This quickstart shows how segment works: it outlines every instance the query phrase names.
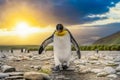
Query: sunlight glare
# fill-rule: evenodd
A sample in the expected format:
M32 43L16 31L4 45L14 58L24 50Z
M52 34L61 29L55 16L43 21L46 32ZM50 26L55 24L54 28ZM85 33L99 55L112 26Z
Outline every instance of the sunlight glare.
M37 28L32 28L28 23L24 22L19 22L21 23L17 23L16 28L15 30L18 35L23 37L26 36L27 36L32 33L38 32L40 30Z

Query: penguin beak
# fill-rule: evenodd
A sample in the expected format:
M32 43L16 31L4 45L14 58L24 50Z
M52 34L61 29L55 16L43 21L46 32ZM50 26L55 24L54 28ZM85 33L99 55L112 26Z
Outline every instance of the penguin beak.
M58 33L60 33L64 30L58 30L57 29Z

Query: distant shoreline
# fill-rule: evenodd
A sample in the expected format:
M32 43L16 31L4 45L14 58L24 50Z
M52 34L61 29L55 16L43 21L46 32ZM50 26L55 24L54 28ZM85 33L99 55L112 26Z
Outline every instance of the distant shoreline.
M84 45L86 46L81 45L79 46L81 51L98 51L96 50L101 51L120 51L120 45ZM38 50L40 45L0 45L0 50L5 50L18 49L24 49L32 51L37 51ZM53 46L49 45L50 46L47 46L45 50L50 51L54 50L53 49ZM72 45L72 51L76 50L75 49Z

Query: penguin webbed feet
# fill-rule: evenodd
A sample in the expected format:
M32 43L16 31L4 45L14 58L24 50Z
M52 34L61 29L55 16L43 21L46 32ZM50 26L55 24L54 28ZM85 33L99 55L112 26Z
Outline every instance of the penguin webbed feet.
M68 68L68 66L66 65L62 65L62 69L64 70L67 70Z
M66 65L57 65L59 66L55 66L55 67L51 69L54 71L58 71L58 72L63 70L67 70L68 68L68 66Z
M51 69L54 71L58 71L59 73L60 69L60 65L56 66Z
M43 46L40 46L39 51L38 53L41 54L42 53L44 49Z

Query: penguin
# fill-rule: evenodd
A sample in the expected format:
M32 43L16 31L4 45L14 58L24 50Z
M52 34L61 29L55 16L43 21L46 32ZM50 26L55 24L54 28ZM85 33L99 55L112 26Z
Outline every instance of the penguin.
M75 48L79 59L81 58L81 55L80 50L78 44L72 35L70 31L61 24L57 24L56 26L56 30L54 31L52 35L45 40L44 40L40 46L39 50L39 54L41 54L44 50L45 48L48 44L53 42L53 48L54 56L55 68L54 66L53 70L58 71L60 71L62 67L62 70L67 70L69 68L71 55L72 55L71 44L72 43Z

